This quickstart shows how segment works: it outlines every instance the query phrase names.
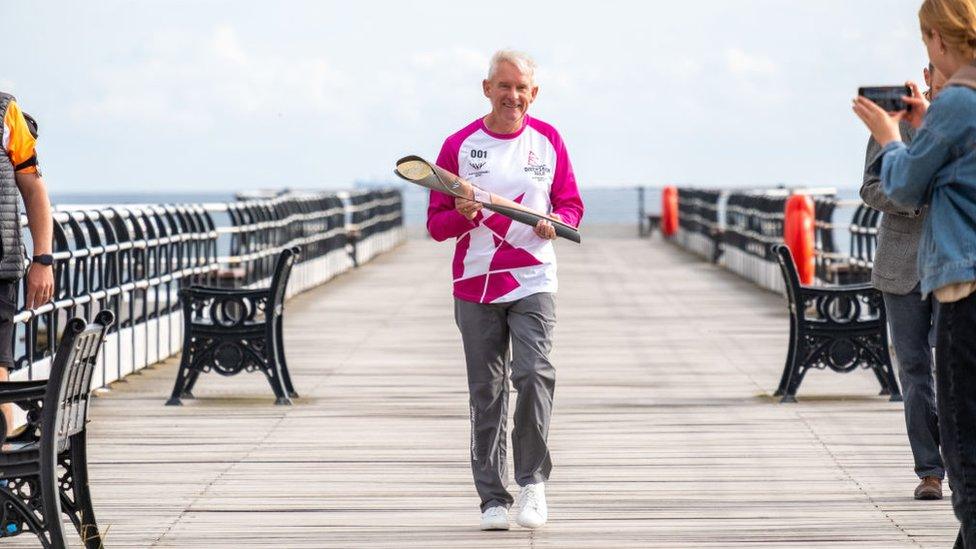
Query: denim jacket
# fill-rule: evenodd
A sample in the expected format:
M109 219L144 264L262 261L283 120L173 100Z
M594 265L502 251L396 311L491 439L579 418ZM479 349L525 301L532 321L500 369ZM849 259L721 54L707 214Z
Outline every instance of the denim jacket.
M918 208L929 205L919 246L918 267L923 297L936 289L952 283L976 280L976 66L970 65L957 71L930 106L922 126L909 147L901 142L890 143L883 148L879 160L872 165L872 170L879 170L885 194L898 203Z

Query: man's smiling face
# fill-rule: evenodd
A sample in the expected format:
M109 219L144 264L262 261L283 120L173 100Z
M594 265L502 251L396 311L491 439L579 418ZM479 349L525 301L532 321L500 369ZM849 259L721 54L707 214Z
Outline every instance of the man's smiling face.
M529 106L535 100L539 87L535 85L531 76L523 73L512 63L504 61L499 64L491 78L483 81L484 94L490 100L492 108L491 118L501 126L513 131L517 131Z

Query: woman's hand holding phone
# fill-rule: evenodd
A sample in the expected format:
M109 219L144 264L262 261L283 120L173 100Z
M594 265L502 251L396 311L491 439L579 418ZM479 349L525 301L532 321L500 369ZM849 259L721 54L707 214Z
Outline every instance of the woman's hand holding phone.
M892 142L901 140L898 123L907 113L906 111L890 114L868 98L859 96L854 99L852 108L854 112L867 126L875 140L883 147Z
M910 81L905 83L912 95L902 97L902 101L911 108L890 114L869 99L863 96L858 96L853 103L853 109L855 113L865 124L871 132L873 137L882 147L894 141L901 141L901 135L898 125L901 120L906 120L915 128L921 127L930 102L923 95L915 82Z

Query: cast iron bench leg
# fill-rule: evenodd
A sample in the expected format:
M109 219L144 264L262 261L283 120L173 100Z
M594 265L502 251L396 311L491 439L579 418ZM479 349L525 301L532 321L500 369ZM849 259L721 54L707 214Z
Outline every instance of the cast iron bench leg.
M179 370L174 383L174 387L170 398L166 403L167 406L177 406L182 405L181 398L184 392L188 378L193 374L190 370L190 353L186 350L188 346L184 344L184 352L182 356Z
M792 371L785 391L780 401L782 403L796 403L796 394L801 383L805 375L807 370L802 369Z
M292 403L284 387L283 381L281 378L280 369L273 360L272 363L267 365L263 370L269 382L276 397L275 405L291 405Z
M57 467L57 457L52 449L49 455L40 455L40 478L39 482L44 524L50 547L61 549L68 546L64 527L61 516L62 508L60 501L58 472ZM46 540L43 532L36 532L43 546Z
M787 388L795 358L795 352L797 324L796 320L791 315L790 324L790 332L788 352L782 375L778 386L774 394L775 397L783 396Z
M280 316L276 322L276 328L275 335L276 339L275 343L277 360L280 367L285 390L290 398L296 398L299 396L293 387L284 353L283 320Z
M181 395L181 398L191 399L195 398L192 392L198 379L199 379L201 372L198 370L194 370L189 373Z
M103 545L101 536L97 525L89 488L87 463L86 436L85 431L73 436L71 440L70 461L71 495L77 509L78 517L71 517L79 534L87 549L100 549ZM62 494L62 504L63 506L67 494Z

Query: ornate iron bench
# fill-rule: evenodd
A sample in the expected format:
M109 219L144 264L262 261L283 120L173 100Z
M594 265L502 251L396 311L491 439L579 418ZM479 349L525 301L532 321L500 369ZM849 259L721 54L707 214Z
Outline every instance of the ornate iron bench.
M194 398L192 391L201 373L213 371L224 376L232 376L244 371L250 372L261 371L267 378L276 397L276 405L287 405L297 396L288 371L283 345L283 308L287 283L293 266L299 254L298 248L283 250L278 257L270 287L261 289L230 289L196 286L180 290L184 320L184 340L181 362L172 393L166 405L181 405L182 398Z
M781 402L795 402L796 392L809 369L830 369L843 374L859 368L872 369L882 388L880 395L890 395L890 401L902 401L889 354L885 309L881 293L868 284L835 285L811 287L800 283L791 252L784 244L772 246L786 285L790 319L790 341L785 367L778 387L774 395L782 397Z
M103 544L93 510L89 489L86 450L86 430L92 375L99 351L108 329L114 321L114 314L107 309L97 313L94 323L90 324L79 318L72 319L67 324L59 346L52 361L49 379L36 381L0 382L0 402L13 403L27 411L27 424L22 432L9 438L0 437L0 479L0 538L15 535L28 531L36 534L45 548L63 548L69 546L61 515L66 514L74 525L86 547L90 549L101 548ZM7 433L4 424L0 433Z

